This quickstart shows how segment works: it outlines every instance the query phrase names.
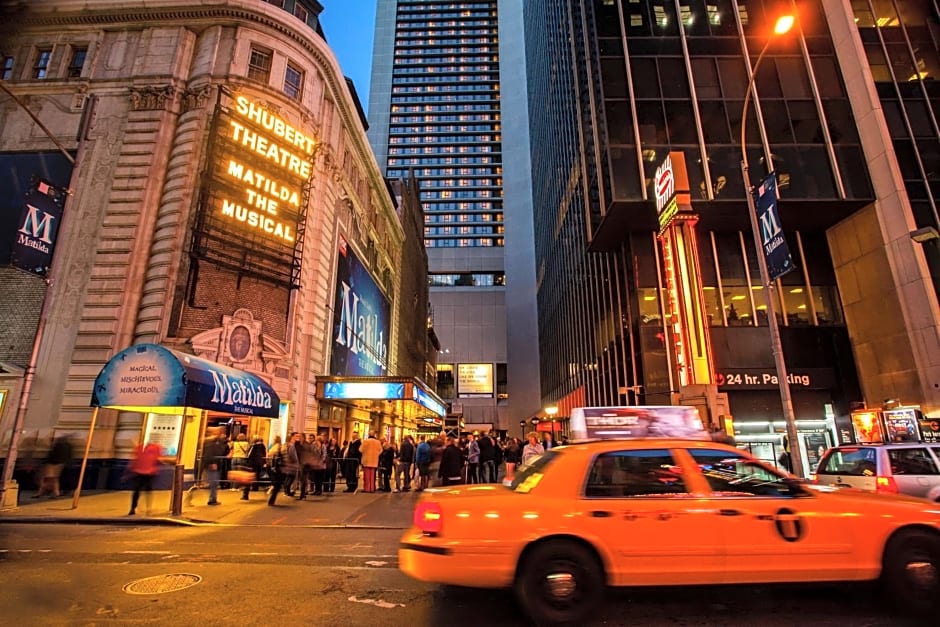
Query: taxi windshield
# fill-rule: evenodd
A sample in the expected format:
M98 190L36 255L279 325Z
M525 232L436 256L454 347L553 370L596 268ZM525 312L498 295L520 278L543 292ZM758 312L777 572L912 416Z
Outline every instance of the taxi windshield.
M557 457L560 453L554 449L550 449L541 455L533 459L526 465L517 471L513 480L507 487L511 490L522 493L527 493L539 483L546 469Z

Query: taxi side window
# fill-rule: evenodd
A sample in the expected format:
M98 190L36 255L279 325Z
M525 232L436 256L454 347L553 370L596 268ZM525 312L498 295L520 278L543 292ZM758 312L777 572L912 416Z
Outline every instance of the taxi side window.
M607 498L668 496L688 493L681 475L681 470L674 460L669 450L661 449L655 450L641 450L619 451L600 455L594 461L585 490L586 497Z
M726 451L705 449L690 449L689 452L699 467L715 496L749 496L792 497L801 494L784 480L784 476L778 474L747 457Z
M940 474L934 461L925 448L900 448L896 449L888 449L888 454L892 471L893 474L904 475L935 475Z

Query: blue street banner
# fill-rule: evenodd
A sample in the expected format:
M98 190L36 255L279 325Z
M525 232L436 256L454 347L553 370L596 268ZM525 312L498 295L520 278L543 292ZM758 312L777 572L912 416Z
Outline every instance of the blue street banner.
M770 280L773 281L795 269L795 266L782 230L777 204L777 186L775 172L771 172L760 185L753 190L762 246L762 252L765 258Z
M66 197L65 191L40 178L34 178L27 191L11 250L11 262L13 266L41 276L46 276L51 265L53 252Z

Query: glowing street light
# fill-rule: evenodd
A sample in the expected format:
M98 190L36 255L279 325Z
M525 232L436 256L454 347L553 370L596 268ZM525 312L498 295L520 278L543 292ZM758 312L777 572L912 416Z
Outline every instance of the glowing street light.
M777 296L775 286L770 278L766 261L762 249L762 239L758 222L755 203L750 185L749 172L746 150L746 135L747 111L758 70L770 46L778 36L787 33L795 23L795 15L785 15L778 18L773 31L774 35L768 38L755 63L748 81L741 117L741 149L742 157L741 166L748 208L748 212L753 234L762 283L766 297L768 322L771 338L771 345L774 358L789 446L791 471L799 477L803 477L802 455L800 451L795 418L777 317L775 300Z

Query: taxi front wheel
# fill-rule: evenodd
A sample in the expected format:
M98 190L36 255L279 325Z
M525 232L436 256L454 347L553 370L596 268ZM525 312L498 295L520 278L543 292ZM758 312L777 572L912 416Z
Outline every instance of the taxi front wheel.
M583 621L602 602L605 590L605 579L596 555L583 545L567 540L552 540L536 546L526 554L518 570L514 587L517 598L524 611L539 625L563 625Z
M914 530L901 533L891 540L885 550L883 576L884 581L891 599L901 610L918 615L931 615L940 610L940 535Z

